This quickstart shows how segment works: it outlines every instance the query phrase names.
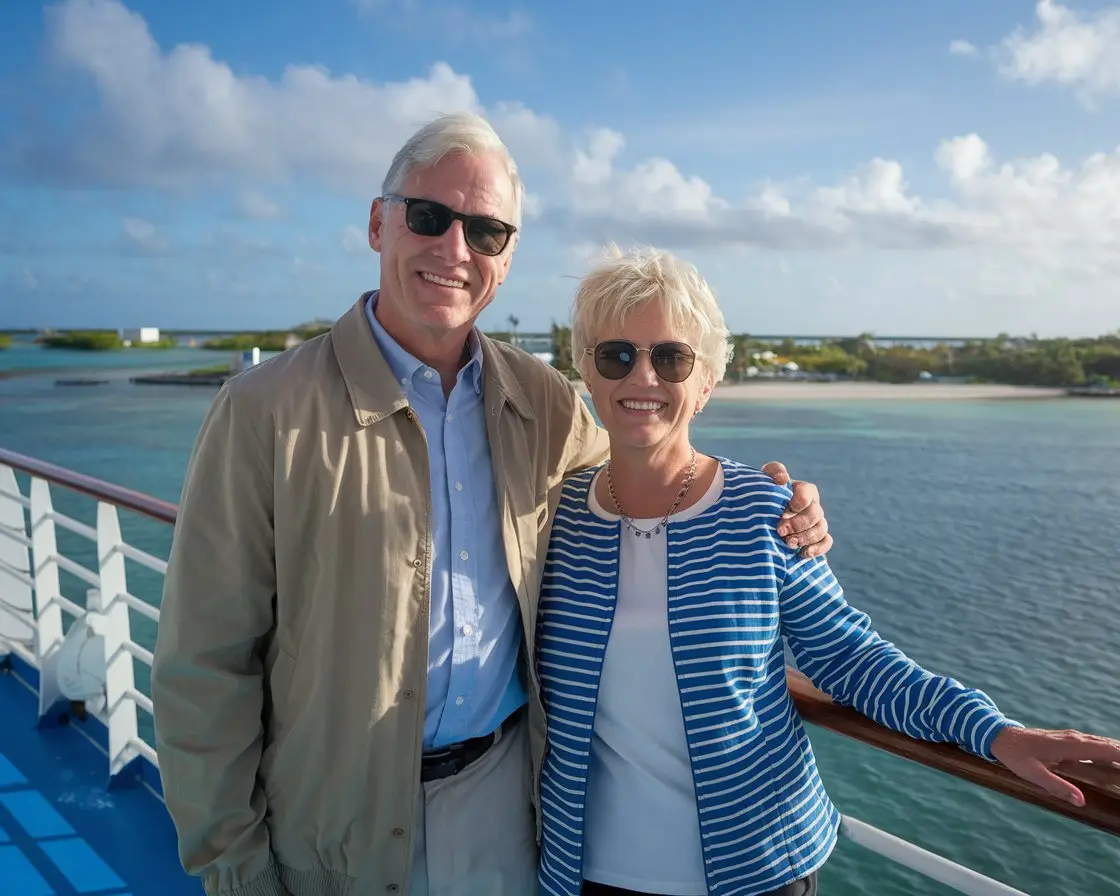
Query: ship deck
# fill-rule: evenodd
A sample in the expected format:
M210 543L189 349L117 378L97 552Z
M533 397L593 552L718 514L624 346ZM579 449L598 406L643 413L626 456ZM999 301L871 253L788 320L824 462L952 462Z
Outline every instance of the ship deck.
M36 726L37 696L15 673L0 674L0 835L0 892L28 896L200 896L200 882L184 873L179 862L174 828L162 800L140 781L109 789L105 756L92 737L70 725Z

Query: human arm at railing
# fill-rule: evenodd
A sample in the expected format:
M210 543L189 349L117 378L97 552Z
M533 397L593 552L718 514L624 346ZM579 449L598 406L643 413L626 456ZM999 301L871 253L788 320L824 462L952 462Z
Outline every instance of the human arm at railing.
M984 692L969 688L954 679L925 670L875 631L867 614L848 604L841 587L824 558L801 560L789 557L779 592L781 626L800 669L819 688L840 704L851 706L882 725L920 740L955 743L986 759L992 759L991 744L1002 727L1019 724L1006 718Z
M253 882L253 892L284 893L271 856L265 797L257 779L263 744L264 675L260 644L273 626L273 597L276 591L273 546L272 453L251 427L235 393L227 386L220 391L203 423L186 474L167 570L151 679L157 749L166 802L177 829L181 862L189 873L202 876L208 894L232 892Z
M805 675L794 669L787 668L787 684L799 714L807 722L993 791L1042 807L1097 828L1120 836L1120 768L1102 763L1063 762L1053 768L1056 773L1078 784L1085 797L1085 806L1077 807L1034 786L1000 765L967 753L952 745L918 740L880 725L853 709L836 703L816 688Z

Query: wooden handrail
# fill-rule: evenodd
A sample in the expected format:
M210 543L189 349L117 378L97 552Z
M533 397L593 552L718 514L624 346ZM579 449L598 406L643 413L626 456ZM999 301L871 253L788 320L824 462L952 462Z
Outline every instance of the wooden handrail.
M167 524L174 525L177 517L177 506L169 502L34 458L0 448L0 463L27 474L107 502Z
M1019 778L999 764L988 762L953 745L919 741L881 726L853 709L837 705L794 668L788 668L787 681L799 714L808 722L987 789L1033 804L1120 837L1120 769L1096 764L1067 763L1056 768L1055 772L1078 784L1085 796L1086 805L1079 808L1056 798ZM117 505L172 526L176 521L177 505L33 458L0 448L0 463L56 484Z
M1077 784L1085 796L1085 807L1078 807L1057 798L1018 777L998 763L989 762L954 745L916 740L882 726L853 709L839 705L813 686L805 676L792 668L787 668L787 682L798 712L805 721L991 790L1041 807L1120 837L1120 768L1100 764L1063 763L1052 771Z

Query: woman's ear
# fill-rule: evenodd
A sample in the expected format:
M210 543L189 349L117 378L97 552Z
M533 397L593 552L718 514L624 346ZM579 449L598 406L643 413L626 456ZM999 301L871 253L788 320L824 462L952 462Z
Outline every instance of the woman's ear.
M710 397L714 387L713 381L708 379L702 389L697 401L693 417L702 413Z

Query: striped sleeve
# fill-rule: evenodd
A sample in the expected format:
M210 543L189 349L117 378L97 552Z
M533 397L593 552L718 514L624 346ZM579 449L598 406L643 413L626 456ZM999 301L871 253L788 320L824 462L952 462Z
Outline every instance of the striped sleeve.
M992 761L991 746L1001 728L1020 724L1007 719L984 692L966 687L953 678L936 675L922 668L874 630L868 615L848 604L840 584L823 557L799 560L790 554L779 595L781 626L800 670L836 702L851 707L887 727L917 739L952 743Z

